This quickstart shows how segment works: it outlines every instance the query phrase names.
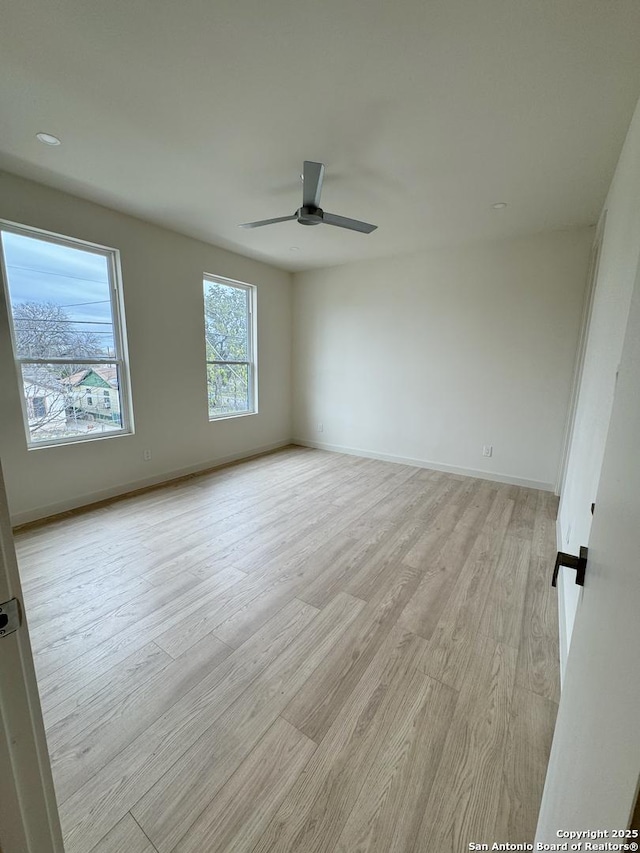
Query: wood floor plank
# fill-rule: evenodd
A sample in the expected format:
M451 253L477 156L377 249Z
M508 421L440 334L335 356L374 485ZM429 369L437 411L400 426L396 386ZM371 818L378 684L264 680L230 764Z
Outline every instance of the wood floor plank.
M514 489L513 497L514 503L514 507L510 523L509 533L513 536L530 542L532 538L536 521L536 517L538 512L538 497L540 493L536 490L522 487L518 489Z
M480 621L480 631L484 634L517 649L520 642L529 568L531 560L531 543L508 533L503 542L501 553L492 578L483 614Z
M405 567L392 574L386 585L364 608L337 646L324 658L311 677L283 712L282 716L317 743L321 740L337 716L364 672L396 622L406 603L416 589L420 576L416 570Z
M265 584L264 589L255 597L242 607L237 609L223 621L218 621L213 631L214 635L231 647L236 648L244 643L288 601L295 595L300 585L286 580L278 580L272 583Z
M91 849L90 853L118 853L122 851L128 853L158 853L130 814L126 814L118 823L96 846Z
M111 709L119 707L121 702L125 701L132 689L132 685L142 684L166 667L173 660L152 641L133 653L118 666L117 672L109 671L102 676L89 682L82 688L51 709L46 711L45 716L49 753L54 753L67 742L95 724L97 720Z
M66 853L84 853L130 809L177 760L244 691L317 615L317 610L295 600L288 605L244 646L239 648L214 669L197 687L184 696L142 734L96 774L60 807L60 815L65 837Z
M178 555L186 540L191 547L207 544L218 558L224 558L230 564L249 570L269 558L276 558L292 541L300 540L306 530L312 530L321 525L323 521L339 515L339 510L326 500L319 502L314 513L309 515L303 502L291 502L291 483L283 483L282 491L261 500L251 490L249 498L221 510L218 506L203 519L201 513L188 512L181 525L182 542L177 544L167 530L160 530L152 546L172 556ZM334 491L357 476L357 471L344 466L335 470L332 481L327 487ZM316 477L312 499L322 495L323 487ZM288 529L295 528L295 534Z
M468 489L453 505L454 512L444 519L441 512L435 521L429 542L434 551L430 553L425 540L419 552L420 563L428 567L415 594L411 598L400 617L400 623L406 628L426 639L430 639L441 616L461 572L491 509L495 494L492 489L478 483L475 489ZM415 551L410 563L417 558Z
M254 848L254 853L323 853L334 850L340 835L357 800L364 782L386 741L397 711L403 700L403 689L425 642L407 632L394 630L373 661L354 692L312 757L303 773Z
M430 640L428 650L422 661L425 673L459 690L464 682L473 658L473 641L478 630L489 589L491 578L496 566L513 508L513 501L497 493L481 531L478 535L459 575Z
M56 791L59 803L63 803L177 702L201 684L210 672L229 656L232 650L212 635L207 635L191 648L188 653L175 660L167 657L168 661L157 674L125 684L117 703L99 696L81 714L83 727L80 732L73 726L67 726L67 721L62 721L56 731L58 744L55 748L50 746L51 761L56 780Z
M423 469L415 471L412 478L401 483L387 492L385 498L372 506L366 514L360 516L351 524L349 529L355 540L366 539L380 531L385 535L394 528L398 517L406 517L410 514L418 514L424 517L435 512L433 508L442 502L446 502L451 491L459 485L438 472Z
M283 719L279 717L242 764L195 821L174 849L173 853L229 853L250 853L262 833L293 785L317 746Z
M531 560L526 596L524 602L522 626L519 650L517 682L519 686L545 697L555 702L559 701L560 686L557 662L559 658L559 639L557 625L557 605L549 579L549 563L546 558L533 556Z
M223 621L218 622L213 630L216 635L225 642L235 647L244 641L268 619L270 615L292 597L301 598L309 584L334 553L339 552L342 540L336 540L324 551L321 560L317 560L315 555L309 559L300 559L299 565L281 567L276 563L271 571L263 571L259 573L251 573L243 587L252 586L256 593L254 597Z
M441 502L437 502L434 507L435 512L427 518L420 536L415 543L403 556L403 562L407 565L427 571L433 570L433 562L437 557L470 502L477 498L481 485L478 481L470 480L466 483L452 480L446 482L444 494L445 499Z
M311 523L305 532L291 540L284 549L278 549L273 555L261 554L259 559L254 560L254 568L264 572L275 571L279 574L297 569L303 563L326 551L327 544L349 529L354 522L366 514L399 486L408 480L411 475L404 466L391 466L400 469L387 476L386 481L381 485L377 481L373 483L364 482L359 485L360 496L358 500L352 500L346 507L342 506L336 507L333 515L323 523Z
M459 488L459 483L435 476L438 472L419 471L411 480L402 484L352 521L340 537L334 537L330 544L313 555L315 570L311 581L305 585L304 598L320 608L341 590L367 600L372 594L378 577L402 559L413 538L422 533L425 517L447 498L454 487ZM411 531L405 530L397 537L399 517L406 519L408 512L412 517L414 526ZM413 484L413 489L407 489L407 484ZM417 515L423 520L416 523Z
M86 555L94 544L93 540L82 537L78 545L72 533L67 539L63 538L52 546L46 557L39 555L34 558L33 568L29 570L29 562L19 550L18 559L21 570L25 575L25 588L30 594L41 593L45 595L68 587L70 582L94 582L99 579L111 577L119 571L134 577L158 564L158 557L143 544L145 533L139 533L134 537L125 536L121 539L122 534L114 528L109 527L110 535L115 536L118 547L111 546L107 549L101 547L92 550L93 558L88 561Z
M396 570L402 563L404 555L416 540L424 527L424 520L415 516L398 524L394 533L387 536L386 540L377 550L377 554L368 556L353 573L349 583L345 587L346 592L368 601L374 597L385 584L390 571Z
M165 633L157 639L158 644L174 658L178 658L196 643L238 611L248 606L251 602L268 594L269 588L260 577L245 576L225 589L221 589L212 599L205 600L201 606L184 615L174 631ZM283 596L277 597L276 613L286 602L294 597L287 588ZM280 591L276 588L276 593Z
M559 638L556 591L551 585L550 579L553 566L554 545L549 542L552 525L551 513L552 501L543 493L538 494L538 507L533 534L533 553L530 564L523 613L518 660L517 684L531 692L537 693L557 703L559 699L560 688L558 663L559 657Z
M496 840L493 836L502 790L503 768L512 695L515 681L516 651L487 638L476 638L473 650L473 665L462 687L418 835L412 853L455 853L467 849L470 842L491 843Z
M52 637L46 647L38 650L37 661L38 677L43 678L55 672L65 664L99 645L104 641L131 628L135 630L144 618L159 611L163 606L176 609L176 602L185 591L202 597L205 593L201 588L203 582L193 576L187 577L182 575L169 581L160 588L151 587L120 605L88 626L81 626L77 631L71 625L63 636ZM236 583L243 575L232 570L215 575L218 586L223 587Z
M556 528L556 522L558 507L558 497L549 492L537 492L536 513L532 537L532 551L535 556L548 559L552 569L557 549Z
M404 703L399 707L387 740L366 779L336 846L336 853L380 853L405 853L414 847L439 763L457 698L457 692L431 679L424 677L417 669L409 673L403 688Z
M71 623L76 627L102 615L112 608L111 602L114 596L128 595L133 596L149 588L150 584L142 578L132 577L127 569L112 572L109 576L98 579L90 579L84 584L73 584L68 580L57 589L44 589L37 593L30 590L25 593L25 605L28 616L30 633L33 647L45 645L38 638L45 633L51 637ZM54 628L54 623L57 618L58 626Z
M500 803L493 837L507 839L513 843L534 843L540 802L544 785L558 707L556 703L534 693L515 687L513 695L509 723Z
M49 663L49 674L43 673L39 655L35 658L41 699L44 708L50 708L124 660L131 654L169 630L176 629L182 618L201 605L203 600L210 596L215 597L220 589L243 578L245 574L231 570L223 570L182 594L178 602L171 585L159 593L155 609L151 608L147 614L137 622L131 621L129 627L121 631L106 630L104 625L97 627L93 639L106 633L106 638L73 658L67 655L68 646L62 645L63 657L61 664L57 666L58 658L51 652ZM63 666L65 679L60 679L60 671Z
M307 448L291 447L21 531L16 540L67 853L284 853L457 853L472 841L531 841L558 698L557 604L548 580L555 555L556 496L517 486Z
M55 644L56 638L72 634L76 635L86 628L90 630L92 626L104 620L111 620L119 610L137 599L144 599L154 587L146 581L134 579L115 586L100 598L94 596L91 600L76 607L69 607L70 601L64 606L50 609L49 619L29 631L36 654ZM196 578L191 578L192 586L197 583Z
M346 595L340 595L315 617L290 646L259 675L242 696L225 710L202 735L130 810L161 853L168 853L179 840L221 787L235 771L286 706L291 697L297 692L321 662L338 644L363 607L363 602ZM191 790L176 790L175 778L190 778Z

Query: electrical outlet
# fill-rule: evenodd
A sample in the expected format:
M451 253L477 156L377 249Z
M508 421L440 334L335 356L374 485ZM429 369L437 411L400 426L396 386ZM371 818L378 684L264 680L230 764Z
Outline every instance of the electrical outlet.
M152 454L150 449L145 449L143 452L143 461L147 462L152 460Z
M318 423L317 427L317 431L321 433L323 432L323 423Z
M493 449L492 445L484 445L483 448L483 454L482 452L483 457L491 457L492 455Z

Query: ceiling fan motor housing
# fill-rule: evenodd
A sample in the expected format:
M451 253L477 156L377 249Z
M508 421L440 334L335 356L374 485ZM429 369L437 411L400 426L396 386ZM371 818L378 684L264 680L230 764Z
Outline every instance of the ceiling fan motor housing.
M308 206L300 207L296 213L298 222L301 224L310 226L322 223L323 219L323 211L321 208Z

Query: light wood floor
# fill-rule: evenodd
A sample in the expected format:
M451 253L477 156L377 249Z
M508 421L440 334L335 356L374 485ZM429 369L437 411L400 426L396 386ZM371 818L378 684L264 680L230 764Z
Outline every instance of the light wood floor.
M399 465L299 448L287 450L18 534L17 546L67 853L281 853L462 853L471 842L532 842L559 694L556 602L549 580L554 556L556 499L547 493Z

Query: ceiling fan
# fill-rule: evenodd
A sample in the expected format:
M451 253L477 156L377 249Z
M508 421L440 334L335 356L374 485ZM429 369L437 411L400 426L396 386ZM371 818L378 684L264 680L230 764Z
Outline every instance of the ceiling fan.
M323 223L350 230L369 234L378 226L326 212L320 208L320 199L324 174L324 164L311 161L304 161L303 174L303 204L293 215L246 223L239 226L245 228L255 228L282 222L296 220L299 224L311 226Z

